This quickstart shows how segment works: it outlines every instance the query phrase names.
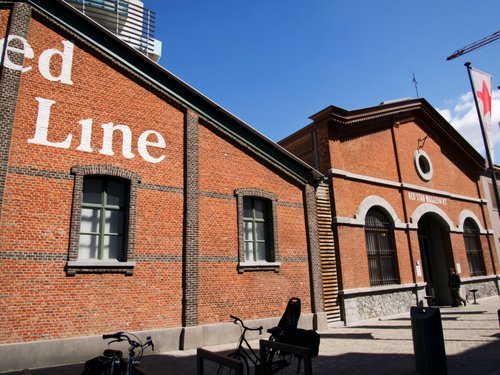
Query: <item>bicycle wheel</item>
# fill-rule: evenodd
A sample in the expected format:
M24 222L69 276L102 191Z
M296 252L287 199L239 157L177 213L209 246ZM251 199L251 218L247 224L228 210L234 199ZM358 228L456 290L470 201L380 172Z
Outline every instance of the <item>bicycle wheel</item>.
M236 374L236 370L227 366L221 364L221 365L218 366L217 375L234 375ZM242 361L243 363L243 374L245 375L249 375L251 374L250 369L250 367L248 359L244 356L237 356L230 355L230 357L236 358Z
M85 362L83 374L81 375L112 375L112 359L108 357L103 356L99 356Z
M139 366L134 366L132 369L132 374L135 375L146 375L146 372L142 370Z
M277 373L285 375L286 374L292 375L293 374L299 374L301 369L302 359L293 354L273 349L270 349L266 355L266 374L275 374Z

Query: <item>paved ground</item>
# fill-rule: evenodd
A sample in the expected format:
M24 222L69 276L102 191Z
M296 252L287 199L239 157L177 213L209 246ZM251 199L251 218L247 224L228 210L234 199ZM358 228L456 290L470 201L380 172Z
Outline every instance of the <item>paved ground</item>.
M364 374L393 374L404 375L417 374L412 335L410 313L374 320L367 321L354 325L331 328L327 331L321 333L320 355L313 359L313 371L314 375L327 374L349 375ZM445 345L448 374L459 375L473 374L488 375L500 375L500 335L499 318L497 312L500 308L500 298L480 299L477 305L471 304L459 308L444 307L440 308ZM164 374L183 375L196 373L196 350L161 353L144 357L141 366L151 375ZM82 364L52 368L32 370L32 375L71 375L81 374ZM233 346L219 346L205 348L216 352ZM18 372L9 375L18 375L22 373Z

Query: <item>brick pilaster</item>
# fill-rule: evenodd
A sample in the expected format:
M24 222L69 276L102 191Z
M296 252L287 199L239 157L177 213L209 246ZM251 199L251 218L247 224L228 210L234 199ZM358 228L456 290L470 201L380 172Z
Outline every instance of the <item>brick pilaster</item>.
M12 135L20 81L22 72L18 70L8 69L1 65L0 86L2 89L0 92L0 219L2 215L4 192L8 170L8 166ZM9 17L6 39L8 35L15 35L27 38L28 31L31 17L31 8L28 4L22 3L15 3ZM13 54L9 57L14 64L22 65L24 57L20 54ZM5 50L1 50L1 60L3 63L5 56ZM8 42L4 42L4 48L6 48Z
M198 239L199 231L199 192L198 179L199 173L198 124L198 115L188 110L185 117L185 197L184 208L185 212L184 233L183 276L183 326L187 327L198 325L198 289L199 285L198 274L198 249L199 243Z

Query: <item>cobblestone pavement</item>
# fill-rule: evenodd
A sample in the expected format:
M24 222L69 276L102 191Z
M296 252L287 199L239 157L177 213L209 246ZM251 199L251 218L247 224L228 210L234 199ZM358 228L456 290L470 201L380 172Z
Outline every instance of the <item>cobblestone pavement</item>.
M410 312L400 315L365 321L353 325L334 327L321 333L320 355L313 359L313 371L314 375L327 374L347 374L351 375L362 374L400 374L404 375L417 374L413 343ZM500 332L498 312L500 308L500 299L496 297L478 300L478 305L469 304L465 307L440 307L445 345L448 374L459 375L473 374L486 375L500 375ZM144 357L141 366L149 375L164 374L196 374L196 350L187 350L162 353ZM79 364L31 371L33 375L71 375L81 374L83 366ZM213 351L217 351L235 347L226 345L205 348ZM258 342L252 342L252 346L258 347ZM9 375L20 375L20 371Z

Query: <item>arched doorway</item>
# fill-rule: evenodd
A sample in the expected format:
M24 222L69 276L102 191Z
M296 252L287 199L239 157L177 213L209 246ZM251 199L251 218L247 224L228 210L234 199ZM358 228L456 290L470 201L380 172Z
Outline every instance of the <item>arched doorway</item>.
M418 234L424 279L427 283L426 288L426 295L434 297L435 303L439 305L451 305L451 296L447 285L448 279L448 268L454 264L449 233L450 229L448 223L438 215L434 213L427 213L422 216L418 222Z

